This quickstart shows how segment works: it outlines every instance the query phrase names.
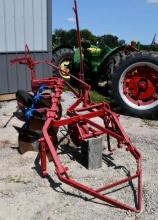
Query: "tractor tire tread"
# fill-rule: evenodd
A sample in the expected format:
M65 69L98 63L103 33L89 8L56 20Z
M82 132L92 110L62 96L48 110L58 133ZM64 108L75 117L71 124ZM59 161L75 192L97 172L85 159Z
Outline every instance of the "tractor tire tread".
M56 66L60 66L60 64L61 60L65 58L72 59L73 57L73 49L64 47L57 49L52 55L52 61ZM58 70L54 70L53 73L53 75L55 75L61 78L60 72Z
M121 112L125 113L125 112L129 114L129 115L138 116L144 118L156 118L158 113L158 106L157 106L154 108L147 110L141 110L143 111L133 109L125 104L126 103L120 103L120 98L118 98L118 94L115 93L119 92L115 90L116 88L116 84L114 87L114 80L116 80L116 76L117 74L121 74L120 72L123 67L128 64L129 64L129 66L134 62L138 60L139 61L140 59L140 63L144 58L144 61L149 61L154 62L155 60L155 65L157 65L158 67L158 53L151 51L152 52L143 51L137 52L139 51L135 52L131 52L130 54L121 56L120 52L115 55L110 61L110 63L109 67L110 71L108 70L107 82L108 86L108 93L113 101L114 101L116 107L119 111L121 108Z

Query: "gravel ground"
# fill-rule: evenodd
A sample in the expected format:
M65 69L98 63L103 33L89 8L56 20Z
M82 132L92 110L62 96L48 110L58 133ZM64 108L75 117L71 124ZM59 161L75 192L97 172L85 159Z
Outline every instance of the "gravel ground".
M0 192L0 220L12 220L16 219L21 220L52 220L61 219L77 220L81 219L92 220L114 219L122 220L147 219L154 220L158 219L158 162L157 158L158 144L158 121L151 121L125 116L120 117L121 122L132 141L142 153L143 179L143 211L140 213L135 213L118 209L91 197L65 184L60 182L54 172L54 167L53 163L48 163L48 170L49 174L47 178L42 178L40 170L39 159L37 152L28 152L21 156L17 150L17 139L18 135L11 125L23 125L20 121L14 118L6 128L2 128L5 123L16 109L16 101L10 102L0 103ZM59 155L63 163L67 165L70 169L70 174L79 181L96 187L105 182L112 181L127 175L127 171L131 171L135 168L135 164L131 157L122 149L118 150L114 156L110 157L103 157L103 164L102 168L95 170L88 170L79 163L78 151L73 145L67 137L59 148ZM137 187L134 181L133 186L125 187L110 194L114 197L134 205L133 187ZM67 108L74 99L73 95L67 92L63 94L62 101L63 111ZM63 135L64 131L60 129L59 138Z

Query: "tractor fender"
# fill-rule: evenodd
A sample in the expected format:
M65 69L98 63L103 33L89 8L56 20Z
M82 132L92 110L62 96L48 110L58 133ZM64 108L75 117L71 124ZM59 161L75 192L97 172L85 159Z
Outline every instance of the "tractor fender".
M111 50L106 54L105 55L102 59L100 65L101 70L103 65L104 67L105 63L107 63L109 59L120 51L125 51L125 54L127 51L127 53L131 52L138 51L138 49L130 45L122 45L124 46L115 47L115 48Z

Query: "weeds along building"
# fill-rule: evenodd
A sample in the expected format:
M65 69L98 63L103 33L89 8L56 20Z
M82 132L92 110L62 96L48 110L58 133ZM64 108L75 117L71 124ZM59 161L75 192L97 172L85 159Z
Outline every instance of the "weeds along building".
M52 53L52 0L0 0L0 31L1 29L0 38L0 97L4 99L9 96L8 94L15 93L17 89L30 90L30 74L26 66L22 65L10 65L10 60L24 54L24 48L26 43L27 43L31 52L36 59L43 60L51 59ZM39 65L37 68L38 77L42 77L51 75L51 70L47 66L43 65Z

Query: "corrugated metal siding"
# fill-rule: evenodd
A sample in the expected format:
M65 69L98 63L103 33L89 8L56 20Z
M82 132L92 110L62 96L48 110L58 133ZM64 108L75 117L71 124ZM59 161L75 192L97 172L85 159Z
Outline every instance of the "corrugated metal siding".
M9 24L13 24L13 27L15 27L15 23L14 25L11 18L13 15L12 10L13 6L19 3L20 5L18 9L22 8L22 3L25 10L25 20L27 20L27 17L32 16L32 20L34 17L30 9L30 5L32 2L32 7L35 8L37 14L37 10L36 6L37 2L41 2L42 7L40 6L41 11L40 14L44 17L42 26L46 29L42 34L40 39L40 44L41 48L47 48L47 51L42 51L38 52L38 51L32 53L34 58L38 60L51 60L52 58L52 0L0 0L0 28L2 25L7 28L4 24L6 22L4 18L4 11L2 10L2 6L4 10L4 1L12 3L8 5L8 13L12 14L12 16L8 16L8 20ZM30 90L31 83L31 79L30 74L26 66L22 65L16 65L10 66L10 59L24 55L23 53L18 50L14 52L6 51L5 53L0 52L0 94L12 93L17 91L19 89ZM15 34L11 41L7 42L7 36L9 40L8 30L2 31L1 29L0 38L0 46L3 51L7 48L12 47L12 50L15 50L17 47L17 42L19 48L22 47L24 48L23 40L24 36L28 39L29 47L36 49L38 45L35 43L35 39L40 32L39 27L33 28L35 27L27 22L25 22L25 29L22 30L22 26L19 20L19 24L18 26L16 21L17 29L19 26L19 31L22 35L17 36ZM44 65L39 65L37 68L37 72L39 78L52 75L52 71L48 66ZM19 11L15 13L22 16L23 11ZM38 21L32 21L33 25ZM9 31L13 33L13 29L16 30L13 28ZM41 40L46 38L46 42L45 40ZM14 45L14 39L16 43ZM1 44L2 40L4 44Z
M0 52L7 52L24 51L24 46L27 42L31 51L47 51L47 0L0 0L0 28L1 32L0 37Z
M11 93L16 92L18 88L19 89L30 90L31 88L31 77L29 69L26 66L22 65L10 65L10 60L16 57L16 54L1 54L0 57L0 94ZM37 73L37 77L40 78L47 76L51 76L52 74L52 72L50 68L46 65L37 65L37 69L36 67ZM41 53L33 53L34 58L38 60L51 60L52 56L51 52L49 53L45 52ZM23 55L25 54L20 54L20 56ZM18 53L17 56L19 56Z

